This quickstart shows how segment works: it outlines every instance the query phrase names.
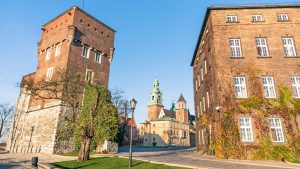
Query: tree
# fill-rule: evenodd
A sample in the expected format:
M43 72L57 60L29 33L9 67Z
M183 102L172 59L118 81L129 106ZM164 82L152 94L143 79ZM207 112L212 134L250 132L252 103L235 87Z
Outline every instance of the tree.
M14 109L14 107L9 105L10 104L0 104L0 138L1 138L6 134L8 130L8 126L10 122L10 118Z
M81 137L81 147L79 153L78 161L84 161L89 160L90 148L92 141L96 143L101 143L105 140L114 141L117 139L117 135L120 127L120 120L117 109L111 102L111 94L107 88L100 86L87 85L85 88L84 99L82 110L79 119L79 125L78 129L79 129Z
M76 141L76 136L80 141L80 148L78 160L81 161L89 160L89 156L92 142L96 145L105 140L114 141L116 140L116 136L120 128L120 120L117 109L111 102L111 96L109 90L105 87L91 84L81 80L80 75L67 73L59 69L50 81L42 81L36 82L32 79L29 79L25 82L21 84L21 87L25 89L29 94L37 100L43 101L48 100L61 100L63 106L66 107L66 111L63 116L57 130L59 130L58 135L58 139L65 140L75 137L75 143ZM83 99L83 104L81 108L79 101Z

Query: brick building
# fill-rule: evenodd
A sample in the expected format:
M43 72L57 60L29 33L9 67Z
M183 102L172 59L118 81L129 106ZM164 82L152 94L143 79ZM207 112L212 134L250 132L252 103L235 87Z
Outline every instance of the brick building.
M115 31L111 28L79 8L74 6L61 14L42 26L42 34L38 46L37 53L38 63L36 72L23 76L22 83L27 79L33 79L34 82L45 81L50 81L55 75L59 71L65 72L71 74L79 74L81 79L87 81L97 84L108 86L110 65L113 57L114 47L114 35ZM61 124L62 116L66 109L62 104L61 100L48 100L42 101L32 98L21 89L16 108L14 119L15 122L11 128L7 142L8 144L7 149L12 152L30 152L53 153L72 150L75 146L71 143L65 143L70 147L59 147L57 139L59 134L57 130L58 125Z
M224 93L230 93L238 100L247 99L255 94L254 88L251 88L251 72L247 71L250 67L254 67L258 70L256 76L260 81L255 85L261 87L264 98L278 98L279 94L279 85L283 84L289 88L293 93L293 98L300 98L300 60L299 56L300 42L300 5L268 5L264 6L216 6L208 7L204 19L191 64L193 68L194 99L197 122L196 133L196 142L198 150L208 150L212 142L212 138L216 131L214 130L219 123L220 116L226 107L222 107L224 100ZM240 139L243 144L256 144L257 127L251 115L247 114L240 114L237 120L239 128ZM285 145L285 128L283 120L280 116L272 115L268 119L272 144ZM200 119L204 116L208 116L208 124L203 126Z

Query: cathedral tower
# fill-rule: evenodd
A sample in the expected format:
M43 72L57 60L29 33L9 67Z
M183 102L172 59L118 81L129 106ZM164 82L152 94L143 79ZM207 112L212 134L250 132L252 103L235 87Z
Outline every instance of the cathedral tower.
M157 79L155 79L153 84L153 88L151 93L150 94L150 100L148 106L148 120L156 120L158 117L162 108L163 108L163 104L162 93L159 88L159 83Z
M187 109L186 102L182 94L181 94L177 102L177 107L175 111L176 113L176 119L181 122L188 123L189 121L188 115L189 113Z

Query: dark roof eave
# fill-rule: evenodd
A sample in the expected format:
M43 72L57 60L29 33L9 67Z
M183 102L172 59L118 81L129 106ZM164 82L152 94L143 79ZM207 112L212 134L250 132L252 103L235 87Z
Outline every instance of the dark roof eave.
M242 9L251 9L268 8L299 8L300 6L300 4L281 4L277 5L250 5L232 6L211 6L207 8L206 12L202 25L200 33L198 39L197 44L196 44L193 56L192 61L190 65L191 66L193 66L195 58L196 58L197 50L199 46L200 42L201 41L204 29L206 27L207 21L210 11L211 10L225 10Z

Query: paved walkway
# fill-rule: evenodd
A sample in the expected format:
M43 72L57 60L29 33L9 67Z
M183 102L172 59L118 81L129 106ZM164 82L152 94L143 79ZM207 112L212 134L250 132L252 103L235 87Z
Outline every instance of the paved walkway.
M31 164L31 158L34 157L39 157L39 162L44 163L49 163L61 161L72 160L76 159L76 157L61 156L57 155L43 154L31 154L13 153L6 153L4 154L0 154L0 169L22 169L26 168L23 166L30 166Z
M293 164L289 164L277 161L263 161L241 160L228 160L218 159L214 157L199 154L194 152L194 150L180 150L178 151L152 152L134 152L132 156L136 159L146 160L146 161L163 163L167 164L180 165L193 168L197 168L202 169L202 168L209 169L277 169L281 168L286 169L299 169L300 165ZM128 157L127 153L120 153L119 156Z

